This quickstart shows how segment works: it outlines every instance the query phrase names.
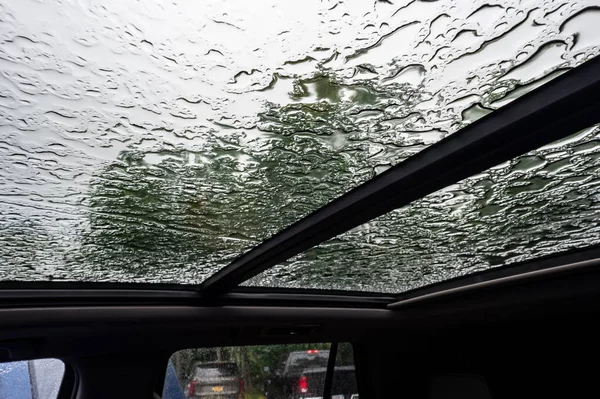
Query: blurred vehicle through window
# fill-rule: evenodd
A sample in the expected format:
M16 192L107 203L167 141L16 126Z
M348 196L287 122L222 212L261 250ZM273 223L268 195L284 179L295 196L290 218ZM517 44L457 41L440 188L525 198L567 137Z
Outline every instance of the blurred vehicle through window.
M323 398L330 349L330 343L311 344L272 345L189 349L176 352L170 359L163 394L163 399L305 399ZM332 399L357 399L358 395L352 347L348 344L340 344L338 348L332 383Z

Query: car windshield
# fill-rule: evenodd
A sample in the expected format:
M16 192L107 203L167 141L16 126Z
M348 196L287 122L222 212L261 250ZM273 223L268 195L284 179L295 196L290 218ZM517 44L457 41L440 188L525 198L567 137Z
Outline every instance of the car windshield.
M587 0L401 1L324 0L288 1L105 0L72 2L6 0L1 4L0 79L0 281L64 281L199 284L246 251L335 198L424 149L597 55L600 50L600 8ZM482 226L473 217L459 218L468 201L485 201L491 190L448 202L448 191L438 193L300 256L247 283L260 286L335 288L355 290L396 291L461 274L481 266L472 259L464 261L465 267L436 269L458 253L448 239L463 240ZM518 178L519 168L532 168L525 159L518 167L464 183L483 192L488 184L506 185ZM487 265L515 258L509 247L481 253ZM531 187L549 187L541 177L531 178ZM419 271L397 271L401 262ZM529 160L550 167L551 158L536 162L534 153ZM504 234L501 226L494 224L495 238ZM501 208L487 207L488 217ZM434 257L430 270L422 265ZM403 246L389 243L401 238Z
M231 364L208 365L200 365L196 367L195 376L201 378L210 378L225 377L234 376L238 373L238 369L236 364L230 363Z
M328 359L329 355L329 351L317 351L309 353L307 352L295 352L290 355L289 366L289 371L301 371L307 368L314 368L327 367Z

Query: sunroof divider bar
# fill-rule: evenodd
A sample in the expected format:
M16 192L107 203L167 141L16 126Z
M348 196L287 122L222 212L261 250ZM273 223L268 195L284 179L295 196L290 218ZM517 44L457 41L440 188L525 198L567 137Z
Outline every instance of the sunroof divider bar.
M595 58L555 79L431 146L327 204L250 250L216 273L198 287L204 294L215 295L230 291L242 282L287 259L350 229L456 182L529 151L569 135L600 121L600 58Z

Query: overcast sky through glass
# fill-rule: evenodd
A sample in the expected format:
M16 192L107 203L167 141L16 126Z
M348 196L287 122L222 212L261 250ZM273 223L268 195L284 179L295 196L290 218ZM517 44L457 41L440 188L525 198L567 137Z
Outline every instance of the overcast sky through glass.
M0 7L0 280L52 280L199 283L248 249L350 189L597 54L600 7L592 1L346 1L84 1L7 0ZM383 267L375 280L353 283L357 273L340 273L335 260L315 263L306 269L316 276L339 275L338 281L323 279L322 288L397 290L431 281L419 262L409 266L409 259L386 265L361 243L362 235L355 240L360 257L353 270ZM305 286L290 263L253 282L260 285ZM434 245L406 225L402 237L390 238L385 229L373 235L388 235L392 249L409 239L412 246ZM470 268L440 274L440 279L490 264L475 258L466 262Z

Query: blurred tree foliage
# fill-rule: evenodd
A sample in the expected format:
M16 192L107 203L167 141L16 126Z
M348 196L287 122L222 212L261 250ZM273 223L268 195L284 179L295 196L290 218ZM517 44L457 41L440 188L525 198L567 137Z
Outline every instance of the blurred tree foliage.
M172 282L179 282L175 268L186 268L198 271L197 280L203 280L202 267L210 273L244 251L336 197L370 176L373 171L358 167L363 151L355 151L352 156L341 150L348 135L359 128L343 109L359 105L369 107L376 101L376 93L366 87L340 85L325 76L297 82L290 98L297 101L284 105L268 104L253 132L240 129L216 130L206 135L195 150L163 145L159 148L141 149L132 148L121 153L118 158L93 177L89 202L90 229L83 237L84 262L97 268L121 270L141 276L151 276L153 271L166 270L173 275ZM351 101L342 101L342 97L351 97Z

